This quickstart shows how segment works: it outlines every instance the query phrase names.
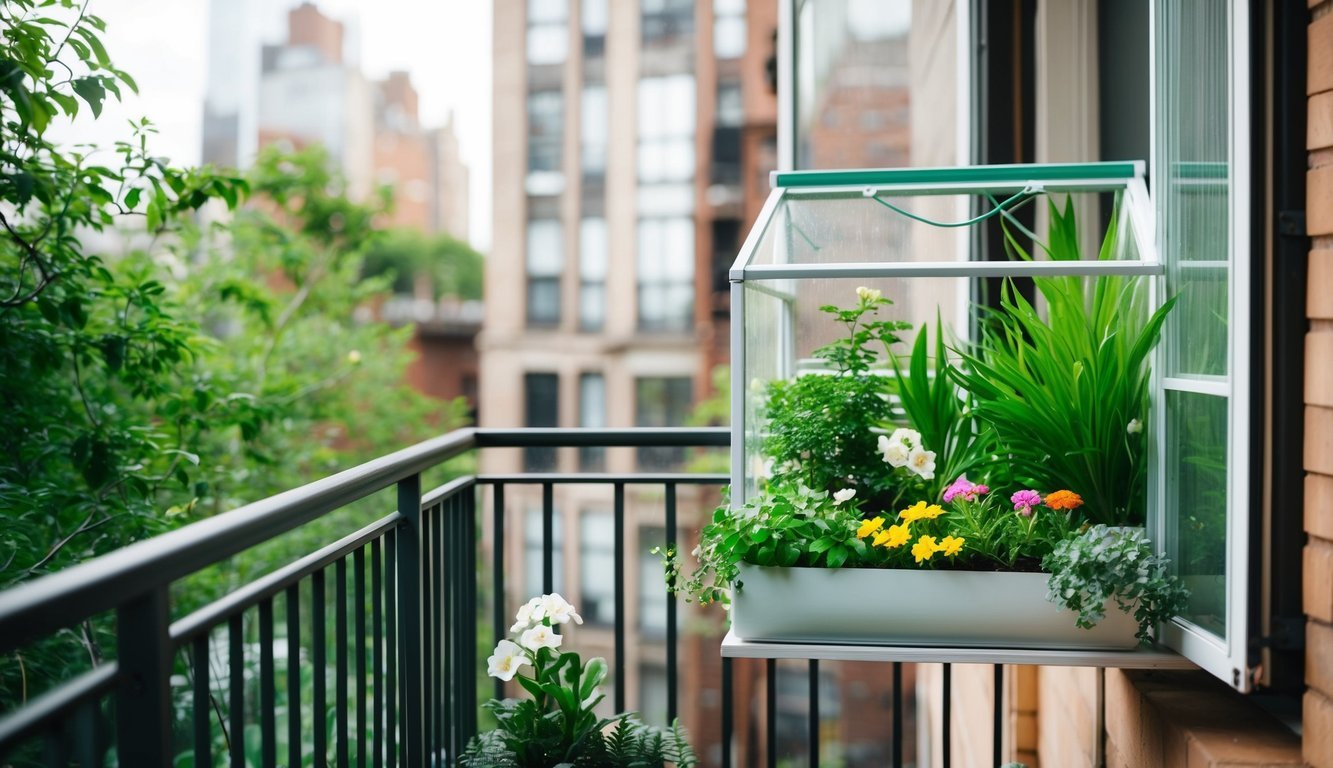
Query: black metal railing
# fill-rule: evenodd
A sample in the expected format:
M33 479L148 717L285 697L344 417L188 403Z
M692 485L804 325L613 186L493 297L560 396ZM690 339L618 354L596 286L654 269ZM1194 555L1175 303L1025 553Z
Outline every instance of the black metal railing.
M628 710L626 653L644 640L627 625L627 526L640 524L628 494L650 494L662 512L659 546L688 548L680 495L686 488L719 488L728 478L712 473L476 474L459 477L423 494L422 474L468 452L500 448L633 447L722 448L730 443L726 429L500 430L467 429L450 433L308 485L145 541L0 594L0 654L17 654L78 624L114 613L115 659L62 682L0 717L0 765L159 766L357 766L361 768L452 765L478 726L479 698L506 693L502 683L487 691L478 674L478 651L505 634L518 595L506 554L516 497L540 499L542 589L555 587L557 494L574 486L603 486L610 496L613 531L612 613L609 637L615 712ZM720 659L713 644L690 662L707 669L692 676L717 688L717 701L688 691L699 731L705 765L778 765L781 749L778 686L783 664ZM396 489L396 509L351 533L319 545L173 622L170 595L174 585L356 503L384 503L376 493ZM664 637L666 720L681 716L681 606L667 598ZM801 713L807 724L803 758L819 766L823 730L820 662L802 662L809 686ZM904 664L893 664L890 722L882 724L893 766L904 766ZM941 747L946 767L950 761L950 670L946 664ZM995 748L999 756L1001 668L996 668ZM751 700L736 700L738 669L742 683ZM762 709L755 698L761 677L765 690Z

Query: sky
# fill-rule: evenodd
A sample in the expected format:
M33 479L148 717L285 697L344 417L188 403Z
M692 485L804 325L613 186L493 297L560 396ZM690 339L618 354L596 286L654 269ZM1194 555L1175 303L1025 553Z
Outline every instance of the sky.
M483 252L491 243L491 3L480 0L316 0L321 11L349 25L349 38L359 44L359 62L367 77L381 78L394 69L407 69L420 96L420 115L424 127L442 125L452 112L463 158L471 172L471 240ZM107 21L106 46L114 64L134 76L141 91L121 105L110 105L94 124L86 115L55 134L62 141L95 143L106 146L129 135L126 121L148 115L160 132L151 144L153 153L187 166L199 162L202 112L208 57L208 0L89 0L88 10ZM272 14L263 24L277 43L285 34L285 12L300 0L261 0L256 4Z

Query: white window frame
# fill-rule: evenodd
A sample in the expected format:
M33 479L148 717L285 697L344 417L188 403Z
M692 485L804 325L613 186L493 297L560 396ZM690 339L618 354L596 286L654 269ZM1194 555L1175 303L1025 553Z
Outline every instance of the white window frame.
M1229 127L1228 250L1228 363L1226 381L1196 381L1193 389L1176 381L1168 387L1163 374L1170 349L1169 333L1158 347L1154 362L1153 404L1157 411L1155 472L1150 474L1150 493L1158 510L1165 510L1170 489L1166 487L1167 451L1165 392L1170 391L1195 391L1228 398L1227 467L1226 614L1224 639L1178 616L1163 629L1163 643L1239 691L1248 692L1254 683L1249 661L1249 616L1251 485L1249 454L1251 447L1250 389L1251 385L1250 247L1252 218L1250 146L1250 16L1246 2L1231 0L1228 7L1229 74L1228 113ZM1157 15L1160 4L1171 0L1152 0L1150 10L1150 79L1151 165L1153 179L1163 178L1157 116L1158 104ZM1166 540L1167 522L1163 513L1149 523L1159 549Z

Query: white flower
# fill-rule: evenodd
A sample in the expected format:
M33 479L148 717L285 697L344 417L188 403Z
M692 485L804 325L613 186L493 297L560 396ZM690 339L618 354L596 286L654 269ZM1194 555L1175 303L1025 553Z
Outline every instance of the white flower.
M516 615L516 621L510 628L510 633L520 633L529 628L535 622L541 622L542 616L537 614L538 610L542 605L542 597L534 597L524 605L520 607Z
M541 596L541 613L544 619L548 619L552 625L568 623L571 619L577 624L582 624L583 620L575 610L574 606L557 593Z
M360 363L362 359L362 354L357 350L352 350L347 353L346 357L348 364L356 365Z
M907 428L898 428L888 437L890 443L898 443L906 445L909 449L921 445L921 436L919 432L915 430Z
M1126 428L1126 431L1129 435L1141 433L1143 428L1142 422L1136 418L1129 422Z
M878 441L878 450L883 456L883 460L895 468L906 466L909 456L909 448L900 441L892 441L888 437L881 435Z
M551 627L542 624L533 627L523 632L518 642L526 649L535 652L542 648L556 649L561 645L563 637L553 631Z
M853 498L856 494L855 489L844 489L834 493L833 497L835 504L840 504Z
M911 450L907 464L908 469L926 480L933 479L936 466L935 464L936 454L932 451L927 451L918 446Z
M499 641L492 655L488 659L488 674L503 681L510 681L517 672L520 667L530 662L520 646L507 639Z
M860 300L867 303L881 298L882 294L881 290L869 288L865 286L861 286L856 289L857 296Z

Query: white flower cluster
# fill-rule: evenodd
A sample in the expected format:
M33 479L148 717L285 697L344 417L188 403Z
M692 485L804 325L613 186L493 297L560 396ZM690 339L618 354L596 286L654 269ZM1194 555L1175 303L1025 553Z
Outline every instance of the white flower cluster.
M878 451L883 455L883 460L895 468L904 467L926 480L934 479L936 454L932 451L926 450L922 444L920 433L914 430L899 427L890 436L880 435L878 439Z
M511 626L510 632L518 635L518 643L506 639L500 640L488 660L488 674L504 681L510 681L522 666L532 663L531 656L543 648L558 649L564 638L553 630L554 626L572 621L579 625L584 622L573 606L557 593L532 598L517 611L515 624Z

